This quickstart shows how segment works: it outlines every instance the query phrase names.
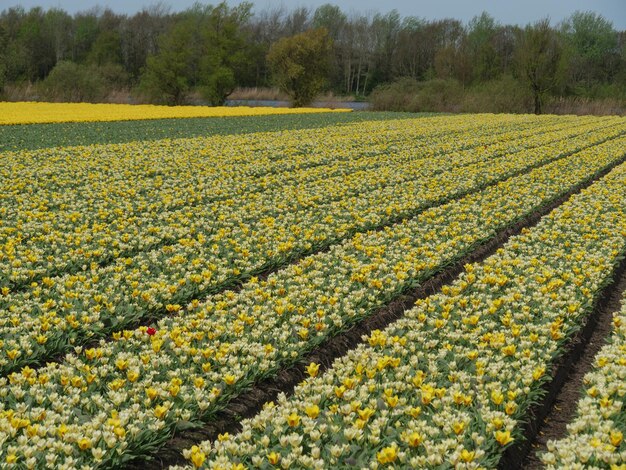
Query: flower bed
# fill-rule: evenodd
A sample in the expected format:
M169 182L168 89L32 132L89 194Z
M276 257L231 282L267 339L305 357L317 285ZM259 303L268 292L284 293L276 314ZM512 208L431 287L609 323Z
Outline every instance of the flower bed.
M358 468L423 467L495 468L505 448L519 437L527 409L540 397L542 386L549 378L550 367L587 316L626 250L626 163L543 218L537 226L509 240L503 248L482 263L467 265L462 277L438 294L419 301L403 318L382 331L374 331L363 344L336 361L325 374L316 376L314 364L310 368L312 377L296 388L292 397L280 396L276 403L269 403L256 417L244 421L242 431L235 436L223 435L216 441L200 443L184 452L193 466L211 468L251 467L268 468L319 468L353 466ZM611 439L610 432L603 432L604 440ZM612 364L609 356L599 361ZM623 390L622 381L614 389Z
M104 268L94 265L82 272L44 279L24 292L2 291L0 306L12 314L0 319L0 369L5 373L28 364L37 363L120 329L181 310L189 301L225 289L257 273L280 266L303 255L326 248L359 232L388 225L396 221L410 218L430 207L467 194L554 160L566 160L601 153L596 158L605 165L618 157L620 139L614 140L626 127L623 122L619 124L593 134L579 136L523 151L434 174L427 178L410 180L402 184L387 186L316 205L315 201L325 192L342 191L340 181L333 181L330 189L314 190L305 198L306 192L298 189L264 199L245 201L234 209L224 203L200 220L189 237L180 238L177 244L119 259ZM608 140L608 147L592 144ZM586 174L576 172L580 179Z
M19 287L96 262L100 263L189 237L216 215L231 219L232 213L252 206L258 211L278 204L293 205L294 191L305 204L319 204L361 192L444 171L455 165L466 165L551 142L542 132L549 132L553 140L562 140L616 123L591 120L575 126L568 120L537 128L542 121L533 121L530 129L512 132L514 127L529 125L515 120L511 123L486 124L474 136L469 136L461 120L440 121L434 119L403 122L401 126L363 125L356 127L262 135L167 142L87 147L9 154L5 156L7 168L4 178L0 177L5 189L1 195L3 222L0 231L4 244L0 252L0 287ZM313 135L325 141L323 147L312 142ZM462 137L451 144L449 138Z
M27 464L118 466L131 457L146 455L168 438L176 427L190 426L207 419L242 390L291 363L335 333L371 314L399 293L414 286L510 224L556 198L623 157L624 137L590 148L436 208L384 230L362 234L260 280L252 279L238 292L227 292L209 298L205 303L193 302L186 313L164 319L149 328L116 332L113 342L101 341L95 348L78 349L61 363L34 370L27 367L0 380L0 395L4 407L0 419L0 455ZM404 353L407 344L431 351L441 368L451 369L436 379L446 381L451 373L461 385L469 373L463 367L479 367L488 383L499 378L501 364L479 360L479 356L521 360L521 369L509 368L517 380L527 376L526 348L531 355L557 351L546 347L544 326L531 323L523 294L539 295L544 288L563 288L550 266L531 277L545 276L545 286L534 285L508 300L520 308L520 317L498 320L506 312L499 300L475 304L482 309L465 323L452 316L454 303L422 305L423 315L411 313L405 322L398 322L398 342L394 334L372 335L374 360L366 366L375 376L395 373L396 358L390 352ZM549 237L572 236L575 249L582 243L592 257L571 257L581 271L567 280L583 283L581 310L599 286L602 269L610 260L604 256L607 244L617 245L624 235L603 230L604 224L622 225L624 167L558 212L568 214L570 224L564 228L564 216L551 218L527 237L535 242L518 243L537 256L535 269L559 260L552 252L536 255L539 246L555 249ZM489 262L475 271L486 270L485 275L470 283L480 301L483 289L513 288L514 282L500 272L500 266ZM329 388L334 396L352 401L356 378ZM420 396L429 403L443 398L437 390L443 386L429 377ZM388 404L404 405L404 390L397 381L390 393L376 397ZM517 412L516 396L504 390L493 399L504 409ZM537 343L505 345L508 337L521 341L516 328L531 328ZM462 409L456 412L459 434L475 428ZM570 219L581 210L576 204L590 211L579 229ZM377 449L386 461L396 461L392 444ZM451 343L456 334L465 341L468 336L482 339L479 345ZM462 295L457 284L443 293L442 301ZM512 257L501 268L516 269L518 252L508 250ZM474 392L466 388L457 389L461 406ZM568 332L557 319L552 319L554 336ZM478 461L482 454L466 448L465 458ZM509 414L502 412L502 433L510 428ZM299 412L293 418L294 428L307 422ZM420 336L425 332L451 334L451 338ZM365 357L361 348L348 358ZM591 223L601 232L585 233ZM343 435L328 426L329 436ZM434 374L434 362L423 371ZM407 335L411 342L403 344L400 335ZM250 447L233 443L241 452ZM359 367L350 370L362 374L367 370ZM491 433L485 433L485 442L491 442ZM324 401L315 404L324 411Z

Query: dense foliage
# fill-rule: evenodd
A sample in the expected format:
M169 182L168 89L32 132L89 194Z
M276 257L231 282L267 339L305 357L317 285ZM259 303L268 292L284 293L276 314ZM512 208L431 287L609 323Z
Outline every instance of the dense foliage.
M282 38L271 46L267 59L271 71L278 86L290 96L294 106L304 106L310 104L325 85L330 63L331 42L327 32L323 27L319 29L310 30L291 37Z
M525 110L539 112L548 96L625 99L626 92L626 34L615 30L610 21L592 12L577 12L560 24L552 25L546 20L526 27L500 24L486 12L466 24L454 19L430 20L414 17L401 17L395 10L385 14L344 13L339 7L327 4L313 10L302 7L289 10L282 7L253 12L253 5L247 2L231 7L224 2L216 6L197 4L186 11L173 13L162 6L145 9L131 16L115 13L108 9L94 9L72 15L58 8L49 9L13 7L0 13L0 87L10 99L39 97L51 100L115 100L132 92L133 99L177 104L201 98L213 104L221 104L235 87L267 87L281 82L281 74L271 74L267 53L277 42L290 40L307 31L324 28L332 41L329 66L322 69L324 81L334 93L359 96L367 95L379 85L408 77L419 82L435 79L453 81L460 90L479 89L483 84L511 77L514 95L526 93Z

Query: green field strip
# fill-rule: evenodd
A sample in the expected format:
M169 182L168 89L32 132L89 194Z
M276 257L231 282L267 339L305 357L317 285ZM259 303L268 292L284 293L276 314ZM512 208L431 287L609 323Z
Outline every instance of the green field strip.
M145 220L128 213L120 214L127 223L124 227L116 226L110 237L99 237L97 232L85 228L85 222L77 222L74 228L85 235L81 238L68 237L72 227L52 228L50 223L22 223L19 231L29 235L20 237L20 243L5 242L4 257L0 249L0 287L8 287L14 291L41 281L44 276L51 277L83 271L86 264L104 266L117 258L133 256L141 251L155 250L184 238L196 236L200 233L206 234L205 220L217 217L248 223L265 216L250 206L273 208L282 205L290 205L295 211L305 206L321 205L347 197L398 184L418 178L426 178L445 171L500 157L507 157L520 151L558 141L575 137L577 132L601 129L587 125L551 135L551 141L545 141L543 134L539 137L524 136L522 145L516 144L514 138L503 142L496 142L491 146L485 141L476 145L482 147L476 151L471 150L457 151L451 159L446 154L416 163L412 153L407 157L390 153L380 157L379 165L375 168L311 181L293 188L282 186L276 191L255 191L237 196L236 200L221 199L228 207L228 213L220 212L214 207L196 199L196 205L173 211L151 210L154 216ZM248 215L245 219L232 214L242 207ZM101 222L98 227L108 235L113 230ZM62 259L58 259L53 255L60 252L64 254ZM240 179L238 183L245 187L251 186ZM294 203L288 201L288 195L298 200ZM55 232L61 234L56 239L52 236ZM210 230L219 230L219 223ZM119 248L124 241L125 248ZM14 274L21 273L21 279ZM154 225L157 220L162 225ZM438 146L433 143L430 148Z
M541 398L543 384L550 380L549 370L590 313L626 253L626 163L545 216L538 225L509 240L504 247L483 262L466 266L465 272L442 292L421 300L399 320L382 331L376 330L359 346L335 362L323 375L305 380L290 397L282 395L253 418L243 421L241 433L197 445L185 452L195 468L213 468L290 466L300 468L336 467L377 468L496 468L504 451L521 437L528 409ZM621 463L620 454L611 453L611 460L575 460L576 442L563 446L564 458L556 468L574 468L598 463L600 468ZM617 372L612 360L624 357L619 347L602 360L608 371ZM603 438L592 452L607 452L612 434L602 431ZM579 450L586 456L590 450L584 439ZM613 433L614 442L621 445L622 435ZM613 390L623 390L623 375ZM595 390L605 390L603 381ZM591 416L584 421L598 422Z
M160 251L141 253L132 258L121 259L106 267L46 280L29 290L0 296L0 307L8 313L0 317L0 334L4 340L0 347L0 369L4 374L28 364L37 364L69 351L73 346L90 343L117 330L136 326L140 322L149 322L179 310L190 301L238 285L253 275L277 269L300 258L325 249L351 237L356 233L381 228L410 218L427 209L468 194L480 192L484 188L575 153L579 150L618 136L624 132L619 126L608 133L569 139L566 143L558 143L503 158L496 162L488 161L431 177L427 181L413 180L403 185L388 187L320 206L308 207L295 212L291 206L282 207L278 220L254 217L256 228L236 221L205 236L201 233L195 238L181 240L178 245L163 247Z
M203 136L253 133L324 127L334 125L375 120L388 120L432 116L427 113L351 112L349 113L323 113L288 115L271 115L240 117L170 119L127 121L39 124L0 126L0 151L115 143L121 143L139 140L151 140L198 137Z
M228 292L209 298L204 304L192 303L186 313L163 319L152 330L144 327L114 335L114 342L103 341L89 349L77 349L77 355L69 354L63 363L53 364L34 370L28 368L0 379L0 392L5 406L0 419L0 453L12 452L19 463L33 457L34 463L44 462L48 454L55 464L117 466L136 456L145 456L168 438L177 426L188 426L208 419L232 398L262 378L274 374L332 336L372 313L391 299L459 259L499 231L554 200L603 171L624 160L624 137L585 149L567 158L562 158L439 207L433 208L414 218L379 231L358 234L327 252L308 257L262 280L252 280L236 292ZM612 223L624 205L614 187L610 188L619 205L595 204L596 209L613 215ZM21 422L11 421L19 409ZM415 339L417 346L432 344Z

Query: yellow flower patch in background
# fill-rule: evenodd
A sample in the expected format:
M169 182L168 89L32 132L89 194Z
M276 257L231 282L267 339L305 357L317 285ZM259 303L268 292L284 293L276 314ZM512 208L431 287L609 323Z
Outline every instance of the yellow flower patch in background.
M26 102L0 102L0 125L71 122L111 121L157 119L244 116L315 113L326 112L350 112L350 109L308 108L282 108L237 106L239 107L179 106L145 105L112 104L69 103Z

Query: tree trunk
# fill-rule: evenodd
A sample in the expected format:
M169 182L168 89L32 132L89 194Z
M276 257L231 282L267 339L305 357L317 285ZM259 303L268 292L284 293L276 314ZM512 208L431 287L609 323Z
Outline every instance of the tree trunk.
M370 74L370 67L368 62L366 65L366 70L364 80L363 90L362 95L365 95L366 93L367 85Z
M362 71L362 60L360 56L357 70L356 79L356 93L358 96L360 87L360 82Z
M541 104L541 100L540 95L538 91L534 91L534 112L537 116L538 115L542 113Z

